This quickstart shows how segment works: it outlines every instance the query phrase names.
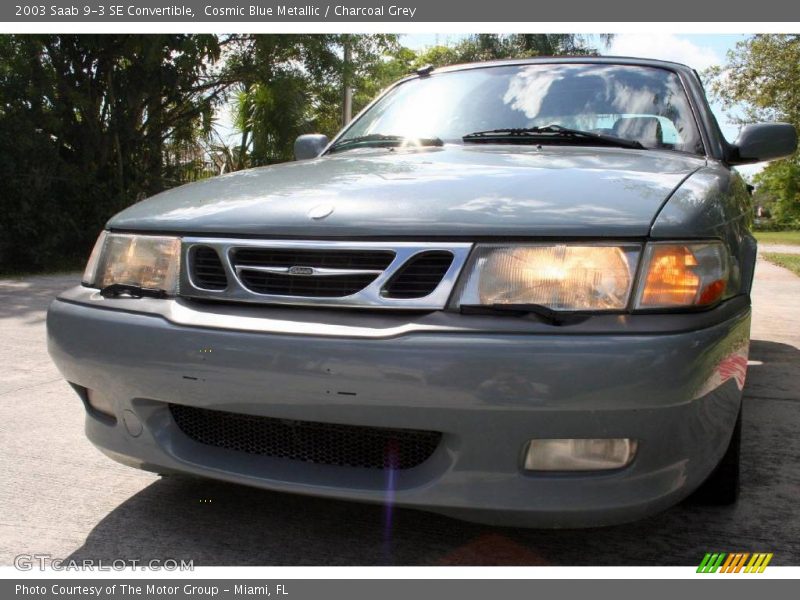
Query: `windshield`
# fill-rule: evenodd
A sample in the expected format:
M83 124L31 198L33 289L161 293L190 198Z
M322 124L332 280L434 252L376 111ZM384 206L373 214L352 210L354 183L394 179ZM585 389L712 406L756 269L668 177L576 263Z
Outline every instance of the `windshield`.
M411 80L392 89L356 121L338 141L379 134L411 138L440 139L448 143L460 143L464 135L488 130L529 128L553 125L636 141L646 148L660 148L702 154L703 150L698 129L682 84L675 73L661 68L607 64L536 64L480 68L436 74ZM594 145L590 137L571 142Z

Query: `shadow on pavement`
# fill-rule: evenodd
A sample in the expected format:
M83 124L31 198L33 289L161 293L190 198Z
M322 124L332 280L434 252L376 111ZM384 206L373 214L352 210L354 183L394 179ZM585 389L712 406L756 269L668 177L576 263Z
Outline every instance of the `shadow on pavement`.
M756 398L800 401L800 350L789 344L760 340L752 340L750 345L748 373L744 392L745 397Z
M16 318L26 320L31 323L39 322L44 320L44 314L50 302L61 292L80 283L80 273L70 273L57 276L41 276L33 277L0 279L0 320Z
M697 565L708 550L740 549L776 552L774 564L797 564L800 554L796 509L791 502L785 511L763 520L776 501L770 485L746 491L738 506L721 508L680 505L650 519L622 526L582 530L524 530L481 526L408 509L391 511L391 526L384 507L303 497L191 478L165 477L149 486L116 508L96 526L83 545L71 555L71 559L133 560L170 559L193 560L195 565L657 565ZM748 474L762 467L753 452L746 452ZM753 539L761 542L754 548Z

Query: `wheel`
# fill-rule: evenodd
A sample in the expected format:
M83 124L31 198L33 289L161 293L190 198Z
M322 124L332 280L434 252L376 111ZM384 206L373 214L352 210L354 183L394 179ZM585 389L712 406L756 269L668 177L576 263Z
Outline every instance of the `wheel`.
M741 407L740 409L730 443L725 454L716 468L701 486L687 500L692 504L721 506L734 504L738 497L740 485L740 456L742 417Z

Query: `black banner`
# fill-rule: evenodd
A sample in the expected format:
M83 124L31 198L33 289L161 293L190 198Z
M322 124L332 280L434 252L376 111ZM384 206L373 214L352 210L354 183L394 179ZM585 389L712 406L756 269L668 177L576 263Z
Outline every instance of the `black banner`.
M183 581L167 579L143 580L64 579L58 580L5 580L0 585L0 598L19 600L178 600L244 600L269 598L273 600L335 600L357 598L388 600L430 599L487 600L497 598L508 600L527 599L545 596L571 598L629 598L646 597L650 600L672 600L676 597L697 596L704 594L723 596L729 600L767 594L777 597L792 597L797 584L793 580L728 578L699 575L691 579L651 580L644 579L619 581L611 580L426 580L422 579L386 580L272 580L213 580L187 579Z
M351 0L341 3L333 3L323 0L308 0L296 3L224 0L146 0L88 1L48 0L42 3L25 1L1 4L0 15L1 21L24 22L266 22L371 22L407 23L414 22L559 22L563 21L594 22L741 22L745 29L751 29L753 22L800 21L800 4L778 0L762 0L757 3L734 0L724 3L675 0L668 3L642 2L638 0L574 0L568 3L510 0L494 0L490 2L474 0L400 0L394 2L382 2L374 0Z

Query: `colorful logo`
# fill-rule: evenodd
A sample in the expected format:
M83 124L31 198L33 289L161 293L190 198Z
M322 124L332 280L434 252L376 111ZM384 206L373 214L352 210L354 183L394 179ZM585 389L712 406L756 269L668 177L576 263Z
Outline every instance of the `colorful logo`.
M763 573L773 556L773 553L706 553L703 559L697 569L697 573L715 573L719 571L721 573Z

